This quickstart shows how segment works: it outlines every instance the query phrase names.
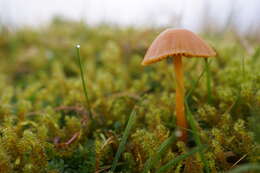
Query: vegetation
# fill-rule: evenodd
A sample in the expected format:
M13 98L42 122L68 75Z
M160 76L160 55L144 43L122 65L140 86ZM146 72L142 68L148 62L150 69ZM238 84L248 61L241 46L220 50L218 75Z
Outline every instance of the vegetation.
M194 58L184 58L185 74L186 102L193 128L189 130L189 140L187 144L177 140L172 134L176 133L175 118L175 84L171 62L162 62L146 67L140 65L147 48L155 37L164 28L121 28L104 25L93 27L70 21L54 20L52 24L47 27L35 29L31 28L25 28L12 32L5 29L0 30L0 173L66 173L107 172L111 170L112 165L116 172L130 173L147 172L174 172L199 173L209 169L211 173L231 171L235 172L250 171L250 164L255 169L250 172L259 171L260 153L260 70L260 44L253 38L239 38L232 32L221 33L205 32L202 36L218 51L218 57L210 58L207 65L210 72L211 89L209 91L204 59ZM86 103L81 81L75 45L81 44L80 53L86 79L86 88L88 92L89 105ZM124 134L131 112L135 117ZM93 120L89 115L90 106ZM119 152L118 149L123 139L123 143Z

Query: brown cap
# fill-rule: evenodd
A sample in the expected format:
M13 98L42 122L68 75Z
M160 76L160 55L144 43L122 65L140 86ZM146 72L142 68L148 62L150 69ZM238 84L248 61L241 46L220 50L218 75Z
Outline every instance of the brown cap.
M188 57L207 57L216 56L216 52L198 36L196 35L192 32L185 29L167 29L161 33L153 42L146 53L146 54L143 61L142 60L142 65L146 65L157 62L170 56L180 55Z

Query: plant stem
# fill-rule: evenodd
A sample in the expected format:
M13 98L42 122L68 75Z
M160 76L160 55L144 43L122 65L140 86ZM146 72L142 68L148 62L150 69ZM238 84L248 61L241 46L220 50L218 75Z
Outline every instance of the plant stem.
M201 140L200 141L200 136L198 135L199 133L196 126L196 121L195 121L190 109L188 105L186 99L185 102L187 112L187 116L189 124L191 128L194 133L194 137L195 143L196 143L198 147L202 147L203 146ZM200 157L204 166L206 173L210 173L210 171L209 167L208 162L205 157L203 152L201 151L199 151Z
M144 166L143 172L141 173L148 173L152 167L154 167L158 162L161 158L163 154L165 154L166 151L172 144L176 139L176 135L174 134L173 134L168 138L160 145L156 151L156 153L155 154L150 156L150 157L146 162Z
M181 129L182 134L180 138L182 141L186 141L187 139L187 132L183 129L187 129L187 123L185 115L184 98L184 83L183 78L184 78L182 66L182 57L180 56L174 56L173 63L175 72L176 82L176 116L177 126L181 127L180 131Z
M172 160L171 160L166 164L157 170L156 173L161 173L165 172L172 167L177 164L181 161L192 155L197 152L199 152L204 148L201 146L199 147L197 147L193 149L187 153L181 155L177 157Z
M136 111L134 107L133 110L130 115L127 125L123 134L123 135L122 139L120 143L114 159L112 164L111 171L112 172L114 172L116 168L118 160L119 160L120 156L125 149L125 144L126 146L127 139L134 124L135 124L136 118Z
M209 65L208 60L207 58L203 59L205 60L205 63L206 73L207 80L206 84L207 82L207 87L208 99L208 103L211 104L212 102L211 87L211 78L210 80L211 77L209 69Z
M93 119L91 108L89 99L86 86L85 78L83 70L83 67L80 55L80 45L76 45L77 55L78 63L80 70L81 79L84 92L86 102L88 111L89 111L89 116L92 121Z

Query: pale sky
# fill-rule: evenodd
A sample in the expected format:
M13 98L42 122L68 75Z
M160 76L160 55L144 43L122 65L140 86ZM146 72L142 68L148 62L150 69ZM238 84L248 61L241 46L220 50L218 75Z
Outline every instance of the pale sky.
M179 27L190 28L188 29L198 30L203 19L208 16L215 18L213 22L225 26L228 17L231 11L235 13L234 19L237 25L243 30L255 25L260 25L260 0L0 0L0 22L13 26L32 25L36 26L43 25L47 22L50 21L53 16L58 15L75 20L83 20L90 24L97 24L103 22L112 23L122 25L135 25L166 26L170 26L177 23ZM182 19L180 23L178 23L178 19Z

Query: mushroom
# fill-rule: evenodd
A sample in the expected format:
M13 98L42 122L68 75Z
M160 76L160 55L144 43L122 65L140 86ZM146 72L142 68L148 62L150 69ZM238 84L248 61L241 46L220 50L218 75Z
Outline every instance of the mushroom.
M176 123L178 127L180 127L181 133L180 138L183 142L187 140L187 132L186 130L188 127L185 115L184 100L184 95L185 91L184 90L183 73L182 60L182 56L189 57L200 57L207 58L216 55L216 52L199 37L192 32L188 30L184 29L167 29L161 33L152 43L147 52L142 62L142 65L148 65L170 57L174 58L173 59L173 64L175 72L176 82Z

